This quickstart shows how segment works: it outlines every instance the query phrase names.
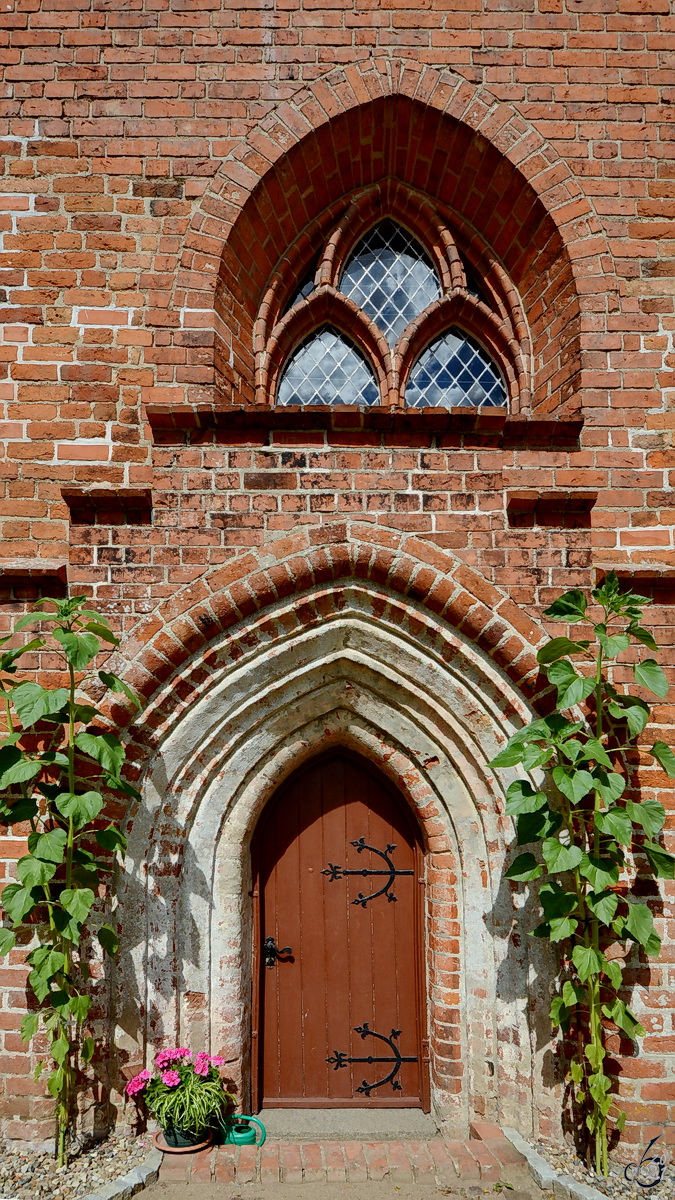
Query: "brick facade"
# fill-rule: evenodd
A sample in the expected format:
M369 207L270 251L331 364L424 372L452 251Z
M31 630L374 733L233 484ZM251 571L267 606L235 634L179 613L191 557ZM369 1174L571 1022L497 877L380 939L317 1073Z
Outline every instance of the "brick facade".
M672 656L675 559L671 494L674 301L672 115L674 25L667 0L508 0L500 5L461 0L367 4L354 0L131 0L17 0L0 17L5 74L0 221L3 232L2 534L1 617L3 628L39 594L87 591L109 615L124 640L118 662L149 702L132 738L148 809L128 814L134 853L120 894L129 935L121 966L123 1000L114 1009L121 1066L139 1061L147 1041L183 1030L232 1054L246 1095L245 961L227 950L246 943L245 854L256 814L278 780L317 746L310 717L254 753L249 729L246 767L231 765L227 729L210 741L186 741L191 699L200 714L206 693L225 697L256 646L306 645L337 617L391 626L391 653L404 679L403 646L417 643L425 671L444 662L448 688L434 719L418 716L429 745L417 762L398 763L386 736L403 707L374 648L368 671L379 680L375 712L356 664L322 712L333 733L387 767L426 822L430 886L440 889L429 940L430 994L437 1010L432 1061L440 1113L460 1138L476 1116L552 1132L558 1105L555 1074L543 1059L538 998L519 986L536 959L499 975L515 891L491 911L510 834L499 787L481 767L512 721L525 719L539 689L533 650L543 635L541 610L563 587L586 587L612 565L656 600L649 621ZM384 408L305 412L273 408L268 393L285 347L274 331L285 291L333 236L333 251L377 210L405 218L432 250L440 227L449 229L466 260L503 295L511 400L508 412L404 411L390 379ZM217 950L232 986L209 1003L208 987L187 986L181 956L156 976L142 967L144 949L164 934L154 892L143 903L156 915L137 922L142 831L187 880L192 842L180 839L157 764L169 763L194 830L221 761L234 823L223 843L241 873L220 898L230 940ZM483 915L493 911L493 966L484 959L489 1001L504 1001L502 1044L463 978L462 928L438 930L456 899L454 871L471 844L450 817L452 785L433 781L434 757L461 775L458 743L445 730L464 680L481 680L470 792L485 841ZM629 1143L675 1127L671 883L664 883L656 911L665 946L659 963L634 969L635 1005L647 1030L638 1059L615 1045ZM13 1136L37 1135L48 1107L17 1037L25 975L17 953L2 969L2 1129ZM674 809L666 776L650 766L639 786ZM3 842L8 878L25 831L14 828ZM672 742L672 709L664 702L654 710L660 737ZM247 798L237 790L258 762L260 779ZM153 988L159 989L160 1026L146 1009Z

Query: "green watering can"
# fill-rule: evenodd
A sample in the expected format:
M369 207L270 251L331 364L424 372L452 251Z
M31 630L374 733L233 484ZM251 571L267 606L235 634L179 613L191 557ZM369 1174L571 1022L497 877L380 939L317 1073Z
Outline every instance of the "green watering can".
M266 1139L266 1131L264 1125L254 1117L245 1115L232 1115L224 1118L221 1124L221 1128L225 1144L245 1145L252 1144L263 1145ZM260 1141L257 1140L258 1129L260 1133Z

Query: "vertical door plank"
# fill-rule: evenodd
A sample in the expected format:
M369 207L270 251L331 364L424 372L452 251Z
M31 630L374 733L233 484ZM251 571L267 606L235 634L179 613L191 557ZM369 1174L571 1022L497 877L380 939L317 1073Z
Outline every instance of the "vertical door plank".
M319 758L295 775L280 789L263 816L254 843L260 895L260 940L272 934L278 946L292 945L293 960L260 970L262 1106L419 1106L422 1102L422 1063L403 1064L399 1074L400 1092L387 1083L367 1097L355 1089L364 1081L373 1082L389 1073L389 1064L350 1064L337 1070L325 1060L340 1050L353 1057L391 1057L385 1043L355 1034L355 1027L365 1024L388 1037L393 1029L402 1030L398 1042L401 1055L419 1056L424 1027L424 996L418 969L422 947L421 907L417 900L419 843L413 822L404 802L374 770L347 752ZM381 856L350 845L360 839L383 852L388 844L396 846L389 854L396 868L414 873L396 877L390 890L397 898L389 902L385 893L359 905L359 892L367 897L384 886L387 876L361 873L387 870ZM330 863L359 873L331 880L322 873Z

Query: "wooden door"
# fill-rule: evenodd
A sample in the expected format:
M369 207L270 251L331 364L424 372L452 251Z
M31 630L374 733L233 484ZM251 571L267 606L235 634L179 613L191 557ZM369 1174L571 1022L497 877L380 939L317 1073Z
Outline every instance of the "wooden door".
M290 778L271 801L257 830L253 849L257 904L257 994L254 998L254 1099L259 1107L428 1107L421 924L422 920L421 851L414 824L402 798L366 762L341 752L316 760ZM271 938L280 954L264 947Z

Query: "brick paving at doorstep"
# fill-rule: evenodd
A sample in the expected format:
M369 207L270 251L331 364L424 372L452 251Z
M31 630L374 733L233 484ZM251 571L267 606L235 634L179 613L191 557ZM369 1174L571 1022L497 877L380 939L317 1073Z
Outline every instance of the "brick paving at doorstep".
M297 1184L345 1184L388 1183L401 1186L412 1184L457 1190L464 1185L473 1185L483 1192L507 1182L509 1173L524 1173L524 1159L504 1137L483 1140L451 1141L438 1138L426 1141L336 1142L267 1142L263 1148L218 1146L187 1156L165 1156L159 1174L159 1185L171 1183L194 1186L207 1183L234 1185Z

